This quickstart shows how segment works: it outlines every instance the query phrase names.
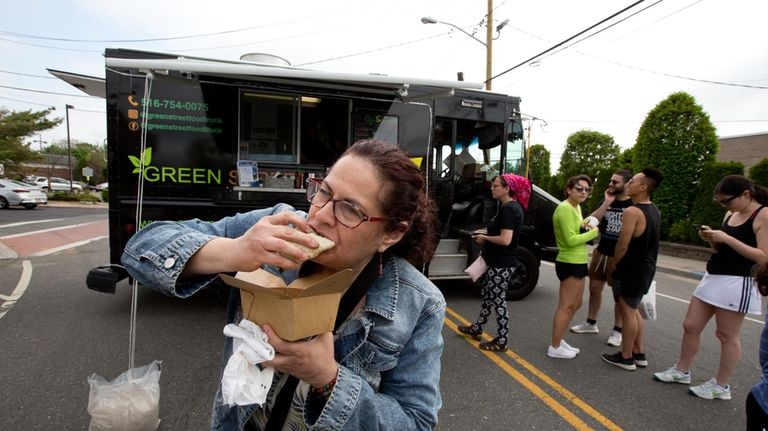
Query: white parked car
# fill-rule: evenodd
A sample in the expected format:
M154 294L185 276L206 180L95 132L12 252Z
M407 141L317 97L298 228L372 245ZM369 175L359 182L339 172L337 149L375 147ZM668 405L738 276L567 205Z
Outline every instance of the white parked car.
M20 205L28 209L33 209L39 204L47 204L47 195L38 187L17 181L9 180L0 180L0 209L6 209L11 206Z
M69 181L59 177L50 177L50 186L49 188L48 178L44 177L38 177L34 180L34 184L43 189L50 189L50 191L70 191ZM72 185L73 192L78 193L83 191L83 187L76 183Z

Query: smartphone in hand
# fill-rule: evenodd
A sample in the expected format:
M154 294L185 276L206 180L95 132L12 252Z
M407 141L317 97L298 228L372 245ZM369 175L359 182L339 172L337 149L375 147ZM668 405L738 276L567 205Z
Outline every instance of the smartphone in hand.
M699 231L711 229L708 226L699 224L693 224L694 229L698 230Z

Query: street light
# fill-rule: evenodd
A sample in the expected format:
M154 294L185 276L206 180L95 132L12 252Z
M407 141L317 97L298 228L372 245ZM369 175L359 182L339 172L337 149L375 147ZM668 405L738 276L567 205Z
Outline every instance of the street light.
M71 154L71 148L70 135L69 120L68 113L69 109L74 109L74 106L67 104L65 109L66 113L67 142L68 156L69 181L69 192L72 193L73 191L73 176Z
M492 42L495 38L493 36L493 29L491 25L493 21L493 0L487 0L487 7L486 42L482 41L458 26L451 23L438 20L431 17L422 17L420 21L424 24L443 24L455 28L479 43L486 47L486 77L485 84L486 90L492 90L492 84L491 80L492 76ZM507 25L509 20L505 20L496 27L497 34L504 27Z

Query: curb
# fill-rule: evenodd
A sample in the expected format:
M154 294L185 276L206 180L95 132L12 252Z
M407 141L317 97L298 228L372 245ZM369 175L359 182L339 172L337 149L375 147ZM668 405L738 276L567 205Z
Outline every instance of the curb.
M18 254L12 249L8 247L1 242L0 243L0 260L14 259L18 259Z
M676 268L661 266L657 265L656 269L657 272L661 272L680 276L697 280L702 280L704 273L700 272L692 271Z
M100 209L108 209L108 203L91 203L68 201L49 201L46 205L47 207L66 208L77 208Z

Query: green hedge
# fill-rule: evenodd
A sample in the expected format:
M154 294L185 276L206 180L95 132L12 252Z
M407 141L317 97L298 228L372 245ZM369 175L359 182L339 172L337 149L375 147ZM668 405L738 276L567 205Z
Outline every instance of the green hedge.
M715 187L720 180L727 175L737 174L744 175L744 165L739 162L711 162L705 166L696 191L690 214L685 218L674 223L669 234L669 240L690 243L698 245L708 245L700 239L692 224L700 224L717 228L721 226L726 210L712 200Z

